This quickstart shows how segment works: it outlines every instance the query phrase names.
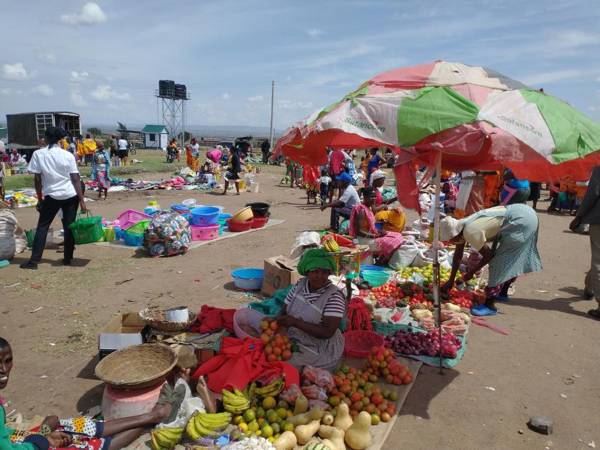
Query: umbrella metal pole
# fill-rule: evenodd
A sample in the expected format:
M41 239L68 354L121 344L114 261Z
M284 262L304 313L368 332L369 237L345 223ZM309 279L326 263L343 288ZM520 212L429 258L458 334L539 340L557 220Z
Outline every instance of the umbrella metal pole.
M439 337L439 373L444 374L443 366L441 312L440 287L440 280L439 245L440 211L441 207L440 202L441 186L442 152L437 155L436 162L434 181L435 185L435 196L433 205L434 209L434 220L433 241L432 245L433 251L433 294L435 307L437 308L437 313Z

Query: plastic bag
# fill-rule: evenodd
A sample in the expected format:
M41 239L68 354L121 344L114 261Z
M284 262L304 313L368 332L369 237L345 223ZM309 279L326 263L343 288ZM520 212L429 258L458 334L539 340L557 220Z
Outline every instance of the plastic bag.
M280 393L279 396L280 399L285 401L289 404L293 404L297 401L296 400L298 397L302 392L300 388L297 384L294 384Z
M310 400L318 400L327 401L328 397L325 389L319 386L315 385L310 385L308 386L303 386L301 389L306 398Z
M389 266L395 269L398 269L410 266L419 252L419 247L415 241L408 240L403 243L401 247L396 250L392 255L389 262Z
M416 267L422 267L433 263L433 250L430 248L426 250L421 248L417 253L415 257L412 265ZM438 250L438 259L440 263L447 261L448 257L448 252L443 249Z
M180 378L175 384L174 390L176 389L181 385L185 386L185 395L177 414L176 418L171 423L159 423L155 428L172 428L185 427L189 419L196 411L205 412L206 410L204 403L200 398L192 396L192 392L187 382Z
M333 389L335 386L333 378L330 372L326 370L309 366L305 366L303 373L303 378L311 382L311 383L329 390Z
M13 258L16 252L15 229L17 225L17 221L15 213L8 209L2 209L0 212L0 260L6 259L9 260Z

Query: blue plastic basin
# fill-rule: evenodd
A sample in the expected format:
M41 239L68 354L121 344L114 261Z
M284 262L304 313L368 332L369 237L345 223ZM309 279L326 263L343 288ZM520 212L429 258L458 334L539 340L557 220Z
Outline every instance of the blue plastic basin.
M261 289L264 276L264 270L256 268L242 268L232 271L231 274L235 285L238 289L249 290L256 290Z
M217 223L218 218L221 211L219 207L205 206L197 207L192 209L190 213L191 215L191 219L190 221L192 225L200 226L204 226L213 225Z

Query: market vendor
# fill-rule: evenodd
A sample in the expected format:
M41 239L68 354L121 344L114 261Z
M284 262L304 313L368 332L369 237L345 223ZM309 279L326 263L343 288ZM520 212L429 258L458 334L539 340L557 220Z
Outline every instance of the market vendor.
M463 275L462 280L466 282L472 278L480 269L489 264L489 278L486 290L485 305L479 305L473 308L473 313L477 315L491 315L496 313L495 300L504 300L508 298L508 289L519 275L540 271L542 267L537 245L539 220L534 210L525 204L513 204L485 209L460 220L447 216L440 222L440 240L444 242L449 241L456 244L450 277L443 289L448 290L453 287L463 256L464 248L467 243L483 257L480 262Z
M161 392L158 403L150 412L139 415L104 421L93 420L87 417L80 417L60 420L55 416L46 417L39 429L33 432L13 430L7 426L5 411L0 403L0 450L47 450L51 448L95 450L117 450L125 447L160 422L169 423L174 420L184 397L184 391L174 390L168 391L166 383ZM7 386L13 365L13 355L11 347L7 341L0 336L0 390ZM198 391L207 411L214 412L214 407L204 380L200 378ZM189 373L185 372L182 376L189 377Z
M342 172L337 178L342 193L339 199L323 205L321 207L322 211L327 208L331 208L330 225L331 229L337 232L339 228L339 217L349 218L354 206L360 203L360 198L357 191L351 183L352 179L348 173Z
M384 200L382 193L382 190L385 183L385 173L381 170L378 169L371 174L370 181L370 186L374 189L375 193L375 202L373 208L375 212L387 209L389 204L397 201L397 196Z
M403 239L401 233L394 232L378 231L375 225L375 216L373 210L376 199L375 189L368 187L361 190L363 197L363 201L354 207L351 214L349 231L350 235L358 240L359 244L364 244L369 246L369 248L377 258L378 265L386 265L396 250L402 245ZM366 263L373 263L369 259Z
M337 366L343 354L344 346L344 339L339 326L346 313L346 302L342 291L332 284L329 277L335 269L335 264L332 256L323 249L308 249L303 255L298 265L298 272L305 277L295 284L286 297L284 310L277 320L280 325L288 328L288 336L298 347L298 351L293 353L292 357L288 362L299 369L307 365L330 370Z

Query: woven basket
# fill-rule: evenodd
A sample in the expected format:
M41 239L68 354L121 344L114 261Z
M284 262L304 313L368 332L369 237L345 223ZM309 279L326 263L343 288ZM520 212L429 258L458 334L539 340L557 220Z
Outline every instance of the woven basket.
M99 362L95 369L96 376L106 383L114 387L124 389L139 389L155 385L164 380L177 363L177 354L170 347L160 344L142 344L128 347L110 354Z
M196 318L196 314L190 311L188 321L186 322L171 322L166 319L166 310L155 308L147 308L139 312L140 318L149 326L155 330L167 332L176 332L183 331L189 328Z

